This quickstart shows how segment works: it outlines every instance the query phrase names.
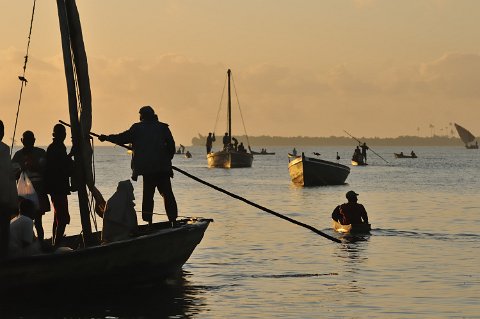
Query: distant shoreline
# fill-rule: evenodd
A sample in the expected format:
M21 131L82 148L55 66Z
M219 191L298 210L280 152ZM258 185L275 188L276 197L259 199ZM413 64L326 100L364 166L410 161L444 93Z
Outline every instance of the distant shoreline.
M355 139L348 137L306 137L302 136L292 137L264 136L248 136L249 143L252 147L279 146L348 146L357 145L358 143ZM360 141L373 146L460 146L464 146L463 142L458 137L437 136L429 137L407 136L400 136L395 138L384 138L376 137L372 138L362 137L357 137ZM198 135L200 136L192 138L192 146L205 146L206 136ZM247 145L247 138L244 136L237 136L237 139ZM216 143L221 143L221 136L217 138Z

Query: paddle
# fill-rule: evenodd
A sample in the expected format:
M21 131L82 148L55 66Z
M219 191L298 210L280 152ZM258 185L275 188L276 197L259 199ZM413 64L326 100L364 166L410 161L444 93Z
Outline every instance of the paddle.
M379 157L387 163L389 163L388 161L383 158L383 157L378 154L370 147L369 146L369 150L373 152L373 153ZM344 132L354 139L360 144L362 144L362 142L356 138L346 131L344 129Z
M192 179L216 190L248 204L266 212L280 218L302 227L306 228L321 236L326 238L337 243L341 243L340 240L325 233L319 230L312 226L298 221L287 216L281 214L262 206L248 200L240 196L230 192L217 186L207 182L195 176L190 174L183 170L172 165L172 169L179 172L188 177ZM127 146L128 145L114 143L109 141L111 143L127 149L131 151L131 147ZM89 134L98 138L101 135L91 132ZM70 127L70 125L60 120L59 122L64 125Z

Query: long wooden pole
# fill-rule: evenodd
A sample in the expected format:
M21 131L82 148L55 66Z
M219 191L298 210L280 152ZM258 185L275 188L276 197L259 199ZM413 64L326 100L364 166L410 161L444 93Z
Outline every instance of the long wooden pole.
M196 181L216 190L225 194L229 196L244 202L250 205L268 213L285 220L297 225L308 229L321 236L337 243L341 243L340 240L321 231L310 225L303 223L284 215L262 206L240 196L230 192L217 186L203 180L177 167L172 166L173 170L174 170ZM112 143L119 146L130 150L132 148L123 144ZM91 136L99 137L97 133L90 132ZM60 123L68 126L68 124L62 121Z

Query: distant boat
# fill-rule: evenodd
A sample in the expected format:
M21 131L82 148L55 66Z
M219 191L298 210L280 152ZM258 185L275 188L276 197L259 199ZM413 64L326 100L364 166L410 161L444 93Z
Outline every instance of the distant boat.
M341 164L315 158L306 157L303 152L301 156L293 157L289 156L290 163L289 161L288 167L292 182L299 185L308 186L339 185L344 184L350 172L350 168Z
M417 155L415 154L406 155L402 153L394 153L395 158L417 158Z
M343 225L336 221L332 219L333 225L333 229L338 232L340 233L359 234L368 234L371 230L371 224L361 223L363 224L355 224Z
M275 155L275 152L267 152L266 149L262 149L260 152L254 151L250 149L251 154L256 155Z
M246 151L239 151L235 149L231 144L228 147L220 151L214 152L207 154L208 167L213 168L248 168L252 166L253 159L253 155L245 150ZM232 137L231 130L231 87L230 83L231 75L231 71L229 68L227 72L228 78L228 109L227 116L228 136Z
M476 138L472 133L463 127L455 123L455 127L459 135L461 140L465 143L465 147L468 149L478 149L478 141L476 141Z

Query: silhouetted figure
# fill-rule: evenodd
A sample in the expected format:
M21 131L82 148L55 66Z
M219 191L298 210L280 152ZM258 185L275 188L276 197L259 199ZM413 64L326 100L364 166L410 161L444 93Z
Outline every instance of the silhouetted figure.
M361 151L363 159L363 160L366 164L367 160L367 150L370 148L366 145L365 141L360 147L361 147Z
M233 148L236 152L238 149L238 140L234 137L232 137L233 144Z
M363 161L363 154L362 156L361 151L359 147L360 146L357 146L354 151L354 153L352 159L352 160L357 162L357 163L361 164L365 163Z
M40 148L34 146L35 142L35 137L33 132L29 131L25 131L21 140L24 146L24 147L16 152L12 159L12 163L17 171L17 180L20 176L21 172L25 173L31 181L39 200L39 206L37 211L33 218L38 238L43 241L44 237L44 231L42 223L42 217L46 212L50 211L50 203L45 188L44 178L46 166L46 151Z
M224 150L230 149L229 148L229 147L231 143L231 138L227 132L226 132L224 136L223 135L223 139L222 143L223 141Z
M0 119L0 260L6 257L8 251L8 247L10 223L10 218L18 212L18 201L17 190L14 171L11 163L10 154L10 147L2 142L4 135L4 124Z
M185 152L185 157L187 158L191 158L192 156L192 154L187 150L186 154Z
M410 154L411 154L412 157L416 157L416 155L414 151L412 150Z
M243 142L241 142L238 147L238 152L246 152L246 150L244 146Z
M353 191L347 191L346 196L348 202L337 206L332 213L332 219L333 219L343 225L368 223L368 216L366 211L363 205L357 203L358 199L358 194Z
M339 160L340 160L340 157L337 151L336 154L336 159Z
M129 179L118 183L116 191L108 201L107 201L103 218L102 237L102 242L111 242L126 239L130 237L137 232L138 225L134 201L135 199L133 186Z
M45 181L46 191L50 196L54 210L54 217L52 235L52 245L59 246L65 232L66 225L70 223L70 218L68 204L68 195L70 195L70 187L69 178L72 174L73 167L72 152L67 155L66 147L64 143L66 136L66 132L65 127L61 124L56 124L53 129L53 142L48 146L46 154L46 162Z
M400 156L403 157L404 156L403 152L400 152Z
M292 155L297 156L297 151L295 147L294 147L292 151Z
M177 203L174 196L170 179L173 175L172 165L171 161L175 153L175 143L171 131L166 123L159 122L154 110L149 106L145 106L139 109L140 117L140 122L134 124L126 131L119 134L109 135L100 135L99 141L109 141L118 144L123 144L132 143L133 151L133 164L135 171L138 175L143 175L143 190L142 213L142 219L150 224L152 223L152 217L153 213L155 188L157 188L164 200L164 205L169 221L173 223L176 219L178 215Z
M321 154L317 152L313 152L314 155L318 156L322 155Z
M211 152L213 144L216 140L215 135L215 133L213 133L213 134L209 132L209 133L206 140L206 150L208 155Z
M26 199L22 199L19 205L19 213L11 220L10 225L9 256L12 257L17 257L30 256L41 252L41 247L39 241L35 238L33 230L33 215L37 214L36 210L32 201Z

